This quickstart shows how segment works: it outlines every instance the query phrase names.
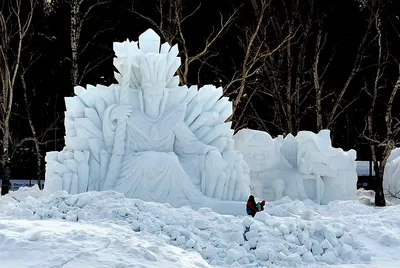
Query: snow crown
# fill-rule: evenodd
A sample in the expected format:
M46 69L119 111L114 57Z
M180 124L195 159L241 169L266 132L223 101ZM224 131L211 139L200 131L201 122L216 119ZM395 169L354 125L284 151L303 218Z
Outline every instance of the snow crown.
M135 89L140 89L147 92L158 92L162 91L166 88L173 88L179 86L179 76L174 76L181 63L180 57L177 57L179 51L177 45L172 47L167 43L160 45L160 37L151 29L149 29L139 36L139 41L137 42L127 40L123 42L114 42L113 47L116 57L114 60L114 65L120 73L115 73L115 77L121 86L128 86Z

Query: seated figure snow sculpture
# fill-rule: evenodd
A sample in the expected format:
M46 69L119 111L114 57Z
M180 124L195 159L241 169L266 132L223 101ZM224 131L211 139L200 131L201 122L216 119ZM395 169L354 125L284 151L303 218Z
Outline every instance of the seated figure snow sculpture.
M251 187L256 196L270 201L279 199L283 196L288 196L293 199L310 199L317 203L326 204L333 200L347 200L356 198L356 186L357 176L355 162L356 153L353 149L346 153L340 149L332 148L328 130L323 130L317 134L307 131L300 131L296 137L290 134L284 138L280 136L274 139L266 132L247 129L242 129L234 136L236 149L241 152L250 169Z
M150 201L165 202L175 206L207 203L212 198L223 200L246 200L249 193L249 183L248 168L241 155L233 151L233 132L225 121L232 111L230 102L225 98L220 98L223 89L212 86L205 86L199 91L194 87L179 86L179 77L174 75L180 64L177 45L171 48L166 42L160 47L160 37L153 31L149 29L139 37L139 42L114 43L115 58L114 64L120 73L115 75L118 83L109 87L101 86L75 87L75 97L66 98L67 113L65 118L66 136L66 145L62 152L51 152L47 154L46 179L45 190L54 191L63 189L71 193L78 193L90 190L114 190L122 193L126 196Z
M384 171L383 180L383 185L384 193L388 195L392 195L399 196L400 188L400 148L397 148L393 150L387 160Z

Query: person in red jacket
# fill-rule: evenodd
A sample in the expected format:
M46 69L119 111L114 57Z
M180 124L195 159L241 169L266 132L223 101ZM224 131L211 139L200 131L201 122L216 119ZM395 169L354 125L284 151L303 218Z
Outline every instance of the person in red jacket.
M250 195L248 199L246 207L247 213L247 214L252 216L253 217L254 217L258 210L257 209L257 205L255 201L255 199L253 195Z

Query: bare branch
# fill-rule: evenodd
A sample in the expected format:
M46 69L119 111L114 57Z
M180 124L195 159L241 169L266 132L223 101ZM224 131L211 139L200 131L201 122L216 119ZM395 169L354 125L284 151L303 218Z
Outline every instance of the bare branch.
M81 83L84 76L85 76L99 66L104 62L113 57L113 55L109 55L107 56L103 56L99 57L95 60L94 60L86 65L83 71L81 77L80 75L79 83Z

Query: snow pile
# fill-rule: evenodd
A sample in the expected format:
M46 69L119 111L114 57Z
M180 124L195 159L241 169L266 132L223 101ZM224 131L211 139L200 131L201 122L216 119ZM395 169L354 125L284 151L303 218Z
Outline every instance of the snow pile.
M363 205L356 201L331 202L328 206L320 206L310 201L293 201L287 198L268 204L265 211L257 214L255 218L217 214L207 207L195 211L188 207L176 208L166 205L124 198L122 194L114 192L89 192L70 196L64 191L59 191L54 194L37 198L29 196L19 202L11 202L0 208L3 213L1 218L5 220L21 219L43 223L42 219L61 220L65 223L76 222L88 225L106 226L117 225L128 230L127 235L132 236L131 231L156 239L162 243L178 247L189 252L198 252L211 266L226 267L235 264L241 267L268 266L289 267L330 264L369 263L373 254L358 237L362 234L361 238L371 240L380 247L400 248L399 216L394 213L396 206L386 208L390 213ZM385 218L392 230L376 219Z
M0 225L0 267L24 268L29 267L55 267L72 268L76 267L105 268L152 267L156 266L163 267L200 267L204 268L210 266L195 252L188 252L179 248L168 245L156 237L147 234L134 232L130 228L110 223L96 223L98 224L53 221L11 220L1 220Z

